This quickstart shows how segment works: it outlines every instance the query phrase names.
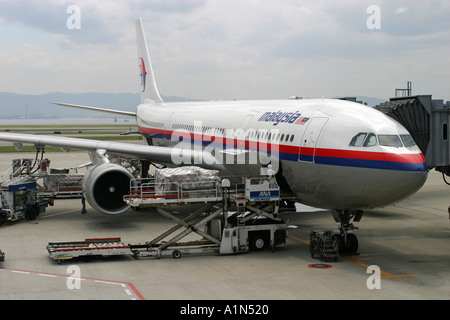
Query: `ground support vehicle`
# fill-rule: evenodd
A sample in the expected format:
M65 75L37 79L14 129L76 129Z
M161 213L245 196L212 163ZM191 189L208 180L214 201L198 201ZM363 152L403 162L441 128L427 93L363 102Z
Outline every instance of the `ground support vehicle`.
M310 233L310 249L311 257L314 258L317 254L323 262L328 259L332 259L336 261L339 256L339 241L331 231L311 230Z
M34 220L43 212L48 205L53 205L55 199L81 198L83 193L82 182L84 174L76 172L70 173L71 168L53 169L49 169L50 159L34 159L13 159L11 168L0 177L0 225L5 222L10 221L16 221L20 219Z
M280 198L278 187L271 187L263 181L257 183L252 179L246 179L245 184L248 194L234 190L244 190L230 185L229 180L208 179L196 182L194 188L192 182L173 183L173 181L161 183L152 179L142 178L130 180L130 193L124 197L124 201L131 205L136 210L150 207L155 208L158 213L175 222L173 226L148 242L124 245L118 238L113 238L116 242L112 244L111 240L93 239L96 241L81 241L62 243L49 243L47 248L52 258L58 261L82 256L101 255L133 255L137 258L171 256L175 258L190 254L234 254L269 248L274 251L276 246L286 245L287 231L287 225L283 220L277 217ZM170 211L171 206L189 204L202 205L183 220ZM255 197L250 197L250 193L255 188L261 196ZM199 237L201 239L193 239L193 235ZM190 240L184 240L189 236Z
M123 244L120 238L98 238L94 239L85 239L84 241L62 242L48 243L47 249L53 259L61 263L61 261L84 256L104 256L123 255L132 254L128 245Z

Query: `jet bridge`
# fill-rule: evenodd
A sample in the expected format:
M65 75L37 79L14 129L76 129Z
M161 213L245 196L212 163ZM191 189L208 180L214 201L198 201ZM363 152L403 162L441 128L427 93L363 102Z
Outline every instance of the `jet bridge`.
M442 174L444 182L448 185L450 185L445 176L450 176L450 136L449 132L450 116L450 102L441 100L432 99L432 95L417 95L392 98L387 102L374 107L378 110L386 114L401 123L410 133L426 158L427 164L429 169L434 169ZM450 205L448 209L450 219ZM409 88L407 93L411 93Z
M450 115L450 102L432 99L432 95L418 95L416 96L411 96L392 98L387 102L375 106L376 109L386 114L401 123L410 133L426 158L427 164L429 169L434 168L445 175L450 176L450 137L449 133Z

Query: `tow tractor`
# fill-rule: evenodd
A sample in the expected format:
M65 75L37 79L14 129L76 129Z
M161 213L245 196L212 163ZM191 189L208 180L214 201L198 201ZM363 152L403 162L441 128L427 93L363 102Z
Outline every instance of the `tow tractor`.
M16 221L20 219L34 220L43 212L48 205L53 205L55 199L80 198L83 192L82 185L83 173L74 172L70 173L71 168L53 169L49 169L50 159L38 159L38 149L35 159L14 159L10 169L2 175L2 181L0 184L0 225L5 222L10 221Z
M322 261L329 259L333 259L336 261L339 256L339 241L332 231L314 230L310 230L310 248L311 258L315 258L315 255L318 255Z
M246 178L241 183L231 184L230 180L219 178L216 170L207 170L196 167L171 168L157 169L153 178L138 178L130 180L130 193L123 198L133 209L156 208L157 212L175 222L175 225L151 240L143 243L125 245L120 238L96 239L81 241L48 244L47 249L53 259L59 262L63 260L84 256L99 255L132 255L136 257L154 257L171 256L175 258L190 254L234 254L269 248L274 251L276 246L286 245L287 231L287 224L277 216L280 200L280 190L278 186L271 187L266 177ZM203 205L183 219L170 212L171 207L194 203ZM199 239L180 242L189 235L200 236Z

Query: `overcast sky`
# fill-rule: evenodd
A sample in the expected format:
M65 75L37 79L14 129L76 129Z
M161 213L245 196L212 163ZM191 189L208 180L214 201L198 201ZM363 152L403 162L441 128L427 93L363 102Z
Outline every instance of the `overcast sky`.
M39 94L58 91L73 93L97 92L118 93L139 92L139 81L135 37L135 18L142 17L158 87L161 94L203 99L279 99L294 95L306 97L367 96L385 99L393 96L395 88L405 88L407 81L412 81L414 94L432 94L434 98L450 100L450 1L350 0L346 1L326 0L301 1L287 0L125 0L84 1L70 0L0 0L0 91L28 94ZM66 12L71 4L80 9L79 26L74 11Z

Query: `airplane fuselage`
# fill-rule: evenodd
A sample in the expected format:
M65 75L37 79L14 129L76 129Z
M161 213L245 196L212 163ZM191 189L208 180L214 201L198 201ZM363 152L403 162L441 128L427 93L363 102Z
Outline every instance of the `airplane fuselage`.
M426 180L428 171L425 159L419 148L415 145L407 130L394 120L370 107L347 101L330 99L238 101L168 103L139 105L136 112L139 129L152 145L173 146L181 143L211 151L225 167L224 175L259 175L261 166L269 162L279 170L291 190L303 204L330 209L363 209L383 206L400 200L416 192Z

